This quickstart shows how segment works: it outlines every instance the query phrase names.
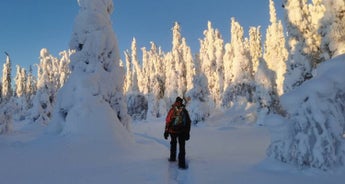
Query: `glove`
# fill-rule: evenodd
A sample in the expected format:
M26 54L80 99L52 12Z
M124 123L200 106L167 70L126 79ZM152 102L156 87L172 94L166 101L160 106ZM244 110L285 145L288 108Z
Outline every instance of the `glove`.
M187 142L190 138L190 135L191 134L187 133L185 135L185 139Z
M164 133L164 137L167 141L169 134L166 130Z

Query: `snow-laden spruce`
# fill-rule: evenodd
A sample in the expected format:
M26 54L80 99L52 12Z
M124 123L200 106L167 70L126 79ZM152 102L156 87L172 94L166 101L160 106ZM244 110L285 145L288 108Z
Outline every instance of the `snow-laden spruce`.
M57 84L57 75L59 75L59 71L55 71L56 67L55 67L60 61L56 58L51 55L48 50L44 48L45 49L41 49L40 56L40 63L38 66L37 79L37 91L35 96L33 100L33 107L31 111L31 117L32 121L42 124L47 124L51 120L51 116L53 111L53 107L56 101L55 97L57 92L60 87Z
M53 132L66 134L79 135L97 140L101 140L114 141L119 143L129 137L129 132L130 118L127 114L127 109L124 102L123 89L124 70L120 65L117 42L115 37L110 18L114 6L112 0L78 0L80 11L76 18L74 30L69 47L77 52L71 56L71 73L65 84L60 90L57 95L57 103L54 109L53 119L52 119L49 130Z
M345 55L341 55L320 65L314 74L314 78L303 84L298 88L282 96L281 101L281 105L286 111L286 117L273 118L268 121L267 125L271 128L272 136L271 143L267 151L269 157L301 167L311 167L326 170L345 164L345 140L343 136L345 128L345 80L344 76L345 66Z
M270 20L270 24L266 30L266 37L263 57L267 64L267 67L275 73L275 79L276 90L278 95L282 95L284 92L284 85L285 77L284 77L286 70L286 63L288 56L288 52L286 48L286 42L284 34L283 25L282 21L277 19L275 6L274 5L274 0L269 0Z

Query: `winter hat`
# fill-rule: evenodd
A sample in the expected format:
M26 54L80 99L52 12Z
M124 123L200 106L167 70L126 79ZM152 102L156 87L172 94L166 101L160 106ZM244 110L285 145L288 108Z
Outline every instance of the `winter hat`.
M182 104L183 100L181 97L177 97L175 101L176 102L181 102Z

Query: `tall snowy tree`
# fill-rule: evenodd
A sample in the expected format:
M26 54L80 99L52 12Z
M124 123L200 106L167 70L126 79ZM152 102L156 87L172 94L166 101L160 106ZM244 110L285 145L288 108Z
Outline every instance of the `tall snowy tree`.
M149 94L147 98L149 102L148 115L149 119L151 117L155 118L160 117L164 114L165 116L166 111L162 111L162 110L161 106L164 95L165 78L164 71L165 71L162 54L160 50L161 49L158 49L155 43L151 42L151 48L148 54L149 54L149 60L151 64L150 67L150 83L151 89ZM165 105L164 108L166 107Z
M10 99L10 98L13 94L13 91L11 83L11 73L12 69L11 66L11 62L9 54L6 52L5 51L6 57L6 61L4 65L3 66L2 83L2 99L6 101Z
M133 68L131 58L129 51L125 51L124 53L125 57L126 73L126 77L124 83L124 93L126 94L132 91L132 83L133 81L132 76L133 78L132 74Z
M22 120L29 116L27 113L28 113L28 109L31 107L31 103L28 98L28 94L26 92L27 75L26 70L18 65L16 65L16 75L14 81L14 91L13 98L8 102L6 102L11 104L12 105L6 104L5 103L5 108L9 108L12 110L8 111L8 109L4 111L10 113L14 114L13 118L16 119Z
M179 96L183 96L186 89L185 90L186 84L185 73L186 68L184 66L182 51L181 46L182 43L181 28L179 23L175 22L175 23L172 29L172 51L166 54L164 59L166 63L166 73L165 92L165 96L167 100L167 104L172 104L176 97Z
M141 83L140 85L142 90L141 92L145 95L147 95L150 91L150 75L151 69L150 65L153 63L150 63L148 56L148 51L147 53L146 47L142 47L141 49L142 53L142 63L141 74L142 79L141 80L140 79Z
M233 58L231 65L230 75L231 77L229 80L227 77L227 82L230 81L230 85L225 89L224 94L223 101L222 105L226 107L231 106L231 103L240 103L253 102L253 94L254 90L253 79L254 81L253 72L253 68L252 64L250 60L250 55L248 43L245 41L243 27L232 17L231 26L231 42Z
M27 79L26 70L18 65L16 65L16 69L15 86L15 96L17 97L21 97L26 95L26 89L25 91L26 83Z
M188 91L192 89L193 87L193 79L196 74L196 71L194 62L193 57L191 52L191 48L187 45L186 40L184 37L182 40L182 41L183 61L184 59L186 70L186 90Z
M174 26L172 30L173 31L172 50L172 58L175 65L176 78L175 79L177 82L178 88L177 92L178 96L184 96L186 89L187 82L186 79L186 64L184 60L182 44L182 40L183 40L181 33L181 27L179 23L175 22ZM175 99L175 97L172 98Z
M127 112L127 108L123 94L123 90L124 68L120 66L120 60L116 37L111 24L110 15L112 14L114 6L112 0L78 0L80 10L75 20L74 30L72 36L70 44L70 48L77 51L71 57L71 73L65 84L58 92L58 102L54 109L54 115L50 125L50 130L57 133L66 133L88 135L83 138L93 137L91 138L109 141L120 141L129 137L128 132L131 120ZM102 117L103 121L99 121L98 117ZM88 112L82 112L83 109Z
M0 113L0 134L6 134L10 133L13 129L13 119L14 109L14 104L11 98L13 95L13 91L11 81L11 73L12 69L11 64L11 60L9 55L6 51L5 53L6 57L6 61L4 65L3 66L2 83L1 90Z
M270 23L271 23L268 27L266 31L266 37L264 53L264 58L266 62L269 69L275 73L274 85L276 85L278 95L282 95L284 92L284 82L285 78L284 76L286 72L286 62L288 58L288 53L286 47L284 32L282 24L280 20L277 20L276 13L273 0L269 0L270 18Z
M192 84L192 88L187 91L186 96L191 99L190 100L187 105L192 123L196 124L203 121L208 117L210 116L211 110L209 105L210 99L209 100L210 94L208 88L207 78L203 72L201 72L199 56L197 54L195 61L195 75L193 78Z
M224 51L224 42L219 31L213 28L210 20L208 23L207 30L204 31L205 38L202 40L200 40L200 55L201 69L207 78L208 82L208 86L211 96L213 100L214 107L219 107L221 103L221 94L223 93L224 79L224 67L223 63Z
M312 71L315 66L323 60L320 58L321 52L320 48L321 46L321 35L319 34L319 30L320 26L319 23L323 15L322 8L313 8L320 6L320 0L314 0L312 5L308 3L308 0L284 0L285 16L287 24L288 40L288 45L289 57L287 61L287 72L285 78L284 91L289 91L293 89L312 77Z
M26 99L28 107L29 110L31 108L33 104L32 103L33 98L36 93L37 89L36 84L36 79L33 74L33 70L31 65L29 68L29 70L27 76L27 78L25 86Z
M225 46L225 53L223 59L224 67L224 71L227 71L225 72L224 73L224 87L223 92L224 90L221 106L227 108L231 102L231 95L230 95L226 93L230 92L230 86L232 81L233 76L231 72L232 68L233 61L234 55L233 47L231 43L226 43ZM228 89L229 91L227 91Z
M253 71L253 75L255 74L259 64L260 60L262 60L262 51L263 53L261 38L260 26L258 27L250 27L249 32L249 36L250 54L252 62Z
M170 52L169 52L164 56L164 60L166 64L165 68L166 68L165 88L165 92L164 95L167 100L166 104L172 104L174 100L174 96L176 98L178 95L178 85L176 75L177 75L176 66L174 62L172 53Z
M137 39L133 38L131 48L131 52L125 52L126 60L126 69L127 67L126 79L125 92L127 100L127 104L128 114L135 120L141 120L146 119L147 115L148 107L148 102L145 96L141 92L144 88L143 77L141 77L142 73L142 72L137 56L137 51L136 40Z
M38 67L37 78L37 91L35 96L33 100L33 105L31 114L33 121L37 122L41 124L48 124L52 116L53 107L56 101L55 96L58 89L57 83L58 79L54 77L55 71L54 67L58 61L58 59L51 55L48 50L44 48L45 49L41 49L40 56L40 64L36 67Z
M322 43L321 47L322 51L322 56L325 60L341 54L345 53L345 17L345 2L342 0L334 0L332 1L324 1L325 12L325 16L323 17L321 22L322 26L320 29L320 33L322 36Z
M71 55L75 53L75 50L69 50L66 50L59 53L60 57L59 61L55 63L55 71L54 75L57 81L57 87L58 89L62 87L71 73L70 66L71 58L70 60Z
M249 37L250 53L252 61L253 67L253 74L255 82L255 86L254 101L257 105L258 109L258 114L257 123L261 124L263 119L268 113L272 112L276 112L276 106L278 99L276 92L275 77L275 73L268 68L267 65L262 56L262 45L261 38L260 27L254 28L256 27L251 27L249 31Z
M140 81L143 79L142 76L140 64L137 55L137 47L136 40L137 39L133 38L131 46L131 59L133 66L132 77L132 81L133 91L136 92L142 92L142 87L139 85L143 82Z

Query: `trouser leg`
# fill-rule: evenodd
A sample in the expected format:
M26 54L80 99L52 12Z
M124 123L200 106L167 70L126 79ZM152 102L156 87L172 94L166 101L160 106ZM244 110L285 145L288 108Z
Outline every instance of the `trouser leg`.
M179 135L178 138L179 145L179 149L178 162L180 163L178 163L180 167L185 167L185 153L186 155L185 148L185 139L183 135Z
M170 146L170 156L169 160L171 161L175 161L176 160L176 156L177 142L177 136L173 134L171 134L170 137L171 137Z

